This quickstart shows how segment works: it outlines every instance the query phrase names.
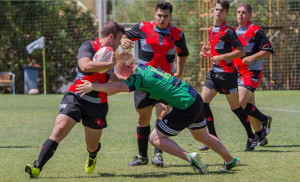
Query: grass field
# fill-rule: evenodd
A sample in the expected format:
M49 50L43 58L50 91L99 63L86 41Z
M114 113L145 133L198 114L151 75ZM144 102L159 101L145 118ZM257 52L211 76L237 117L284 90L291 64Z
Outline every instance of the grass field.
M244 152L246 140L246 134L238 119L231 111L224 96L219 94L211 104L215 119L218 135L230 152L241 159L242 165L229 172L221 172L217 169L222 166L223 161L219 156L211 151L201 152L202 160L208 167L210 171L209 175L200 175L194 172L187 162L168 154L164 154L165 168L156 168L150 164L140 167L128 167L128 164L137 153L136 132L136 116L133 103L133 96L129 94L122 94L111 96L109 100L108 128L104 130L101 141L102 145L96 168L92 174L86 175L84 171L84 165L87 155L84 138L83 128L81 124L76 125L67 138L61 142L54 156L45 166L38 181L161 181L262 181L300 181L300 91L258 91L256 96L258 109L273 117L272 131L268 137L269 145L265 147L257 147L254 152ZM35 96L17 95L0 95L0 181L30 181L29 176L24 171L24 166L28 163L32 163L38 156L42 144L49 137L53 127L55 118L62 95L39 95ZM185 130L178 136L172 138L187 151L196 151L201 144L192 139L190 134ZM152 154L153 148L149 143L149 158Z

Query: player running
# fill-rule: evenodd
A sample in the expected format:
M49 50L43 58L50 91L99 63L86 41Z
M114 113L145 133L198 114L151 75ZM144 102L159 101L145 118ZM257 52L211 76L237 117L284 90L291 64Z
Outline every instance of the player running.
M103 92L93 91L81 98L76 92L77 85L83 83L82 79L88 80L92 82L105 83L109 80L118 80L123 77L117 75L113 71L115 64L115 58L113 55L110 62L100 62L92 61L94 54L103 46L109 46L115 50L119 47L122 35L125 31L123 26L121 26L114 22L107 22L103 27L101 31L101 38L94 41L87 41L82 44L78 51L78 73L68 91L64 96L59 107L60 109L58 116L57 114L55 125L51 135L42 146L38 159L32 165L28 164L25 167L25 172L29 173L31 178L38 178L39 175L47 161L53 156L59 143L66 137L74 126L82 120L82 124L84 125L85 137L88 154L87 160L85 166L86 173L89 174L93 171L96 165L97 155L101 148L100 139L102 134L102 130L107 127L106 115L108 111L107 94ZM109 67L109 70L103 74L99 74L99 70L107 70Z
M253 128L260 139L258 145L263 146L267 145L268 141L266 137L270 132L272 120L271 116L265 115L258 110L255 105L255 97L254 93L258 86L260 82L262 77L263 59L274 53L273 50L272 45L263 31L259 26L253 24L250 20L252 13L252 8L250 4L246 3L239 3L237 10L237 20L239 24L239 27L235 29L236 33L243 45L246 53L246 56L239 58L233 59L238 69L239 76L238 83L239 102L249 116L250 121Z
M128 53L122 53L119 58L116 65L121 75L129 78L122 82L112 82L103 84L91 83L85 80L83 84L77 86L78 93L82 93L83 96L93 90L96 91L105 92L110 95L122 92L131 92L135 90L140 90L148 93L150 98L157 99L161 99L168 103L172 107L172 111L161 119L158 122L155 128L150 135L149 138L150 143L161 150L176 156L190 163L193 168L202 174L206 174L208 171L205 165L201 162L200 157L196 152L190 153L185 151L174 141L169 137L178 135L183 129L188 128L191 133L196 140L203 143L208 146L222 157L225 161L222 170L229 170L239 165L240 164L240 160L230 154L220 140L212 135L208 134L206 126L206 121L203 114L203 103L201 98L195 89L186 83L166 72L156 69L150 65L137 65L134 57Z
M201 51L200 56L204 58L210 57L213 65L205 81L201 94L204 104L204 114L207 121L209 133L217 137L214 125L214 119L209 104L219 91L220 94L225 94L227 100L233 113L237 116L244 127L247 133L248 138L245 151L253 151L259 139L259 137L253 133L247 114L243 109L239 103L238 87L237 82L238 74L232 59L244 56L245 55L245 51L234 30L226 23L225 19L228 14L230 6L229 1L217 0L214 7L214 26L209 29L209 36L210 48L208 45L204 45ZM198 150L206 150L210 148L204 144Z

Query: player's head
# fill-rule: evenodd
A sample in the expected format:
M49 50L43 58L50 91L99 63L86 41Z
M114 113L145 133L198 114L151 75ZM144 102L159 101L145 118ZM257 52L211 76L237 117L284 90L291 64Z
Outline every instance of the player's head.
M214 9L214 16L216 21L223 21L227 15L229 10L230 6L229 2L225 0L218 0L215 2Z
M154 12L155 26L160 29L164 29L168 28L168 26L170 22L172 14L173 5L169 2L163 1L159 2L158 2L156 6L156 11Z
M137 63L137 62L134 56L130 53L126 52L122 52L121 54L117 56L117 60L116 65L118 70L122 76L127 77L128 77L134 73L134 68L136 67Z
M125 28L117 23L112 21L108 21L108 22L104 24L102 29L101 30L101 34L100 38L102 46L109 46L116 50L120 44L120 39L121 41L122 36L125 32Z
M238 5L237 12L237 20L240 26L244 26L249 22L252 15L252 8L250 4L246 3L241 3Z

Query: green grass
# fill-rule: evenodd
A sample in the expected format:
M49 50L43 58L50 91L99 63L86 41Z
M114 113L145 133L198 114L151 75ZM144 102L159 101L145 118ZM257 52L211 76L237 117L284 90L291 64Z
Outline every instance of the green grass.
M211 151L201 152L202 159L210 171L209 175L199 175L193 171L187 162L168 154L164 154L165 168L156 168L150 164L140 167L128 167L128 164L137 153L136 134L136 114L134 109L133 98L132 94L122 94L111 96L109 100L108 128L104 130L101 141L102 145L95 171L87 176L84 171L84 165L87 155L84 138L83 128L81 124L76 125L69 135L59 146L54 156L45 166L38 181L201 181L300 181L300 91L258 91L256 97L257 106L265 113L273 117L272 131L269 137L269 147L257 147L254 152L244 152L246 140L246 133L237 118L230 110L228 103L223 95L218 95L211 104L215 119L217 133L230 152L241 159L242 165L227 173L219 172L218 168L222 166L223 161L218 155ZM35 96L21 95L0 95L0 181L30 181L29 177L24 171L25 164L33 162L38 156L42 144L49 137L52 130L62 95L39 95ZM172 138L187 151L196 151L201 144L192 139L190 134L185 130L178 136ZM152 154L153 148L149 143L149 158Z

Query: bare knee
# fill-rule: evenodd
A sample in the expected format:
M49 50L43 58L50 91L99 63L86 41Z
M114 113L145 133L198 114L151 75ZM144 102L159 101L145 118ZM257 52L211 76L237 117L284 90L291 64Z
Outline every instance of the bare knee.
M152 133L151 133L149 137L149 141L152 145L156 146L156 144L159 138L158 137L158 136Z

